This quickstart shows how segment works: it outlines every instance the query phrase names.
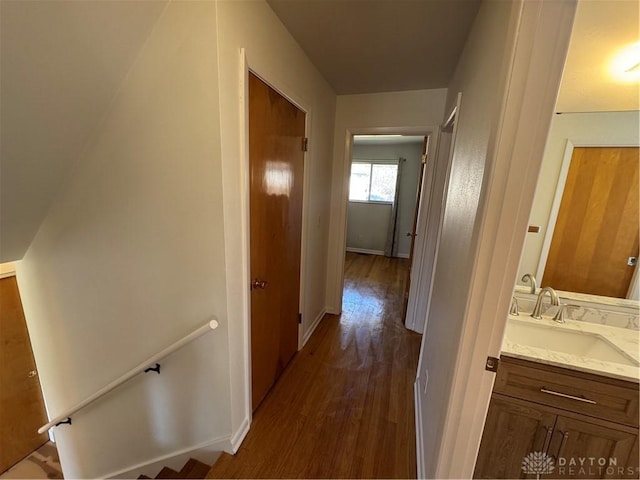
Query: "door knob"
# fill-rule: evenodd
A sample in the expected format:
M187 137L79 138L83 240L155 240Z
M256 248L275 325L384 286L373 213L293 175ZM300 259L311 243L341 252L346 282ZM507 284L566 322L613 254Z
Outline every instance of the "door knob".
M28 377L31 378L35 377L37 375L37 371L35 370L33 370L28 373Z
M254 289L264 289L266 288L268 284L267 281L263 280L255 279L251 284L251 288Z

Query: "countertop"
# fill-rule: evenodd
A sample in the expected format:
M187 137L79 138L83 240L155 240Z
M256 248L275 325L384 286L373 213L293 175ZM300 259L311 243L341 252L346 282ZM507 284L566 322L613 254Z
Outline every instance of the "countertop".
M571 320L566 320L565 324L561 324L548 318L537 320L525 313L518 316L509 316L501 351L504 355L536 362L635 382L640 383L640 367L620 364L558 351L516 343L509 339L509 325L524 324L528 323L548 330L550 335L553 335L554 329L563 329L570 332L586 335L598 335L615 347L615 349L625 354L635 360L638 366L640 362L640 332L636 330L615 327Z

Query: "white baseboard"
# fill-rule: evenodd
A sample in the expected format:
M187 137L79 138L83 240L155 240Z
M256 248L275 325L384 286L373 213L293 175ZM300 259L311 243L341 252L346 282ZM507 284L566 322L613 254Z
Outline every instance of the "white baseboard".
M225 450L227 453L234 454L237 452L249 431L251 421L247 416L241 424L238 430L231 436L230 441L230 450L232 451Z
M346 247L346 251L348 252L365 254L378 255L382 256L385 255L385 252L381 250L376 250L366 249L351 247ZM404 258L409 259L409 253L398 253L393 257L400 258Z
M416 446L415 444L416 452L417 474L417 479L422 479L426 478L425 475L424 454L423 449L423 434L424 434L422 426L422 412L419 389L420 389L419 381L416 379L414 386L414 404L415 412L416 434Z
M141 474L154 478L160 471L164 467L168 467L177 471L181 470L185 463L191 458L195 459L209 465L213 465L218 458L229 445L230 437L224 436L204 442L200 444L157 457L147 462L141 463L100 477L102 478L113 479L125 479L138 478Z
M377 255L384 255L384 251L382 250L376 250L366 249L351 247L346 247L346 251L349 252L366 254Z
M305 345L312 335L317 327L320 323L327 312L327 308L325 307L320 311L319 315L315 318L310 327L304 335L302 343L302 348Z
M327 308L326 306L326 314L337 315L341 315L342 311L341 308L328 306Z

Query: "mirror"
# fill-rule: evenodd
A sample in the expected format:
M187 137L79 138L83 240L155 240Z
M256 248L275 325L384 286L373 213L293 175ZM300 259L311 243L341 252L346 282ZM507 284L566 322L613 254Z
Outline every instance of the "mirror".
M640 58L631 57L617 72L612 70L622 52L631 51L640 54L636 22L638 6L633 2L592 2L580 1L556 107L547 141L519 271L518 284L525 285L521 279L525 273L533 273L538 280L538 286L550 286L559 290L636 300L640 298L640 281L637 268L634 263L638 256L638 148L640 141L638 83ZM608 284L612 261L597 259L597 248L607 250L605 258L610 259L613 248L623 250L622 262L615 260L619 286L603 290L600 284ZM620 237L625 237L624 247L613 246ZM632 169L627 172L614 170L623 164ZM579 282L566 282L566 277L581 278ZM592 271L591 280L587 279L587 270ZM576 219L582 214L581 223Z

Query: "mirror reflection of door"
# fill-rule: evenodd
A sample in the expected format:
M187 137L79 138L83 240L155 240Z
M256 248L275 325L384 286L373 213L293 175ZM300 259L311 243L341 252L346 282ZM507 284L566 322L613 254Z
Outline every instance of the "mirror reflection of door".
M638 181L639 147L575 147L573 153L542 282L559 290L622 298L626 297L636 267L633 259L638 257L639 225L639 186Z

